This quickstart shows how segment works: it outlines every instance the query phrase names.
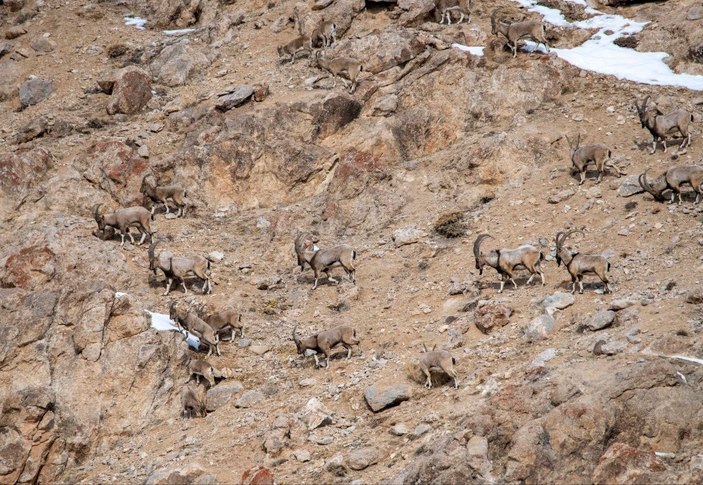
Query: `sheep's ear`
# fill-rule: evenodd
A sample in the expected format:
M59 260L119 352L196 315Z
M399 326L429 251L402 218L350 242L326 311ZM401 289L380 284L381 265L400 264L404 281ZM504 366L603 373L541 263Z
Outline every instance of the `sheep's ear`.
M437 344L435 344L432 349L432 351L435 351L436 349Z
M422 342L422 347L424 352L427 353L427 349L425 344L423 343Z

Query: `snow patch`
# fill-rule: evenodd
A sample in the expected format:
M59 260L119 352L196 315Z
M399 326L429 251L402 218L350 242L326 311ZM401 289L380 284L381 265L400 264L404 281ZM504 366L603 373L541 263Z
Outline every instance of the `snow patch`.
M189 28L185 29L165 30L161 31L164 35L171 36L176 36L185 35L193 32L196 30L193 28Z
M125 296L129 295L128 294L123 292L115 292L115 297L118 298Z
M647 22L639 22L617 15L606 14L590 7L586 8L586 13L593 15L590 19L574 22L570 22L566 20L560 10L538 5L536 0L514 0L529 10L543 15L545 22L560 27L573 27L585 29L598 29L598 32L580 46L569 49L551 49L555 54L575 66L588 71L614 76L619 79L627 80L649 85L666 85L683 87L693 90L703 90L703 76L674 73L664 61L670 55L665 52L641 52L615 45L614 41L621 37L638 33L644 28ZM535 43L527 41L523 49L529 52L535 51ZM568 0L574 3L586 6L585 0ZM547 51L540 48L540 52Z
M152 312L145 309L145 313L150 316L150 323L151 327L158 331L174 331L186 334L186 340L190 346L197 350L199 348L200 342L199 338L187 331L178 328L168 315Z
M670 358L691 362L703 365L703 359L699 358L680 355L672 355L674 356L670 356Z
M135 28L140 30L144 30L147 22L147 20L139 17L130 17L126 16L124 17L125 25L130 26L134 26Z
M485 47L479 46L467 46L462 44L454 43L452 47L469 53L475 56L481 57L485 54L483 52Z

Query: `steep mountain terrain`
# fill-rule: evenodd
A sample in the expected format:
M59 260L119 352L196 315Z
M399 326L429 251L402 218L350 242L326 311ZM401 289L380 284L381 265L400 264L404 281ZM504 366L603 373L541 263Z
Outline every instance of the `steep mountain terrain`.
M0 1L0 263L0 483L240 483L244 473L264 466L252 483L395 483L694 483L703 481L703 318L701 209L686 191L682 205L660 203L640 189L636 176L647 170L652 179L670 166L699 163L702 154L700 94L689 89L638 84L578 69L553 54L513 55L491 31L491 13L499 6L501 18L541 18L510 1L474 2L470 23L444 25L431 0L302 2L245 0L78 1L6 0ZM200 294L201 281L165 293L164 277L150 272L147 248L97 230L93 207L103 213L142 203L141 180L148 175L186 187L189 206L184 218L174 218L157 209L152 225L161 250L212 259L213 295ZM698 45L703 6L688 0L591 6L650 24L622 44L644 51L669 50L674 71L699 74ZM221 357L193 351L180 333L153 330L149 311L167 315L172 301L183 307L233 308L241 312L245 335L220 344ZM291 63L279 59L276 49L324 20L335 21L338 41L324 55L356 58L365 66L354 93L323 75L308 53ZM543 253L546 285L526 284L526 271L499 293L499 278L492 268L476 271L472 243L487 232L482 251L533 244ZM356 249L356 286L338 268L313 291L312 271L298 269L292 242L301 231L313 231L323 249L345 242ZM673 144L650 155L651 135L641 127L633 101L649 97L663 112L683 108L693 111L692 144L683 154ZM594 276L587 276L584 294L570 295L571 277L555 260L555 234L573 228L584 228L566 242L573 252L603 254L610 263L611 295ZM355 328L362 344L347 361L341 347L328 368L315 369L312 357L298 355L290 334L309 335L341 324ZM582 186L572 172L567 139L579 136L582 143L606 143L623 177L608 171L598 185L593 171ZM216 385L188 384L206 399L207 416L183 419L181 398L191 359L206 359L216 368ZM426 389L417 364L423 344L452 352L460 388L435 372L433 389ZM546 25L551 47L574 48L595 31ZM583 4L552 0L543 3L575 19L586 16ZM451 46L486 46L481 57ZM135 16L147 20L144 30L124 22Z

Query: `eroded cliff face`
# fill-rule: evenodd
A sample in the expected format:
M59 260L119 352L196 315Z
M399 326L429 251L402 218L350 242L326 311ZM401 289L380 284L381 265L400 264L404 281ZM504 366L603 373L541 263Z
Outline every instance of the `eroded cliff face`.
M698 248L703 236L692 199L680 206L665 206L637 193L636 174L699 161L698 124L688 153L648 155L650 135L640 128L631 100L649 95L661 108L694 107L695 93L682 89L638 85L580 71L553 55L512 56L490 32L491 5L475 5L471 23L439 25L433 2L242 2L191 1L79 3L6 0L0 6L0 216L0 482L5 483L91 482L238 483L245 471L263 465L254 480L285 482L395 483L694 482L703 480L701 363L671 356L702 357ZM215 282L213 296L200 294L200 284L163 296L165 281L151 273L146 249L96 231L94 205L103 212L142 203L141 182L148 174L184 185L189 203L186 218L170 218L159 209L152 224L161 247L181 255L209 255ZM216 386L192 383L203 394L208 415L183 420L181 397L195 353L179 332L155 332L148 312L168 313L170 302L240 310L246 335L220 344L223 355L206 359L215 367ZM354 94L324 78L306 55L292 64L279 61L275 49L325 19L335 19L339 41L324 55L357 57L365 68ZM523 284L498 295L494 271L475 272L471 245L477 234L489 232L485 250L531 243L543 250L547 286ZM324 283L312 292L312 272L297 269L292 240L301 231L315 231L323 248L346 242L356 249L357 285ZM696 4L670 1L665 6L688 14L673 31L661 8L650 4L619 7L619 14L653 22L634 42L643 50L661 36L677 36L672 48L677 70L695 69ZM553 240L557 231L585 226L586 236L568 242L576 250L607 255L615 294L603 295L589 279L584 295L568 296L570 278L554 261ZM364 351L319 370L296 353L290 331L306 335L341 324L355 327ZM585 143L606 143L627 179L607 174L600 185L590 177L580 186L571 174L566 135L578 134ZM416 364L423 343L452 351L461 383L457 391L435 374L435 388L426 390ZM556 48L577 45L591 34L583 30L547 27L548 39ZM372 385L375 399L403 402L374 414L363 396ZM452 42L487 46L481 58L450 47ZM533 15L506 1L498 4L505 16ZM145 31L124 24L125 15L148 19ZM573 16L586 15L571 4L549 2ZM195 29L167 36L161 29Z

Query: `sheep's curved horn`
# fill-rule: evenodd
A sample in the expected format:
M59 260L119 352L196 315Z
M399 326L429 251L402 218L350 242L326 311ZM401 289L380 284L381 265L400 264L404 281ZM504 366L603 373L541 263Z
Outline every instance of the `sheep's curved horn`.
M93 209L93 216L96 222L99 222L100 217L99 212L99 208L103 205L101 204L96 204Z
M638 178L640 186L647 192L651 195L658 201L663 201L664 199L661 194L662 193L657 191L647 182L647 169L644 173L640 174L639 178Z
M480 269L479 261L480 257L480 247L483 241L488 238L493 238L488 234L480 234L474 242L473 248L473 252L475 257L476 263L476 269Z

